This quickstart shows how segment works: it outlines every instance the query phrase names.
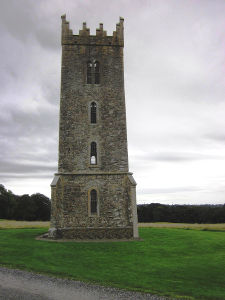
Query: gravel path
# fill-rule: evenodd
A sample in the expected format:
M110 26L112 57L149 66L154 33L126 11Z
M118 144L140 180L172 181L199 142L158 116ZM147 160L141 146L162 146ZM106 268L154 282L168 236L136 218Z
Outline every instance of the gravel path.
M51 277L30 272L0 267L0 300L11 300L101 300L140 300L138 299L165 300L168 298L147 294L124 291L119 289L111 288L88 284L82 282Z

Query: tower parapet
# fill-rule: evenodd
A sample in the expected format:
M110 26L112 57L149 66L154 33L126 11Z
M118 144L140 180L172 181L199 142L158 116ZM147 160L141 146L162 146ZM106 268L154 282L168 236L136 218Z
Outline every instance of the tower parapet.
M119 21L120 22L116 24L116 30L114 31L112 36L107 36L107 32L103 29L103 23L99 23L99 28L96 29L96 35L90 35L90 30L87 26L86 22L83 22L83 28L79 31L79 35L74 35L72 30L71 30L69 26L69 22L66 19L66 15L62 15L62 37L61 41L62 45L91 45L114 46L118 46L123 47L124 45L124 28L123 26L124 20L121 16Z

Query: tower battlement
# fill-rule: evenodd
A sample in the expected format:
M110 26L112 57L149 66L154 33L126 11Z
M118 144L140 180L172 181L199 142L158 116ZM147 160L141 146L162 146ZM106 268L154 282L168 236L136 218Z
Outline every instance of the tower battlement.
M107 32L103 28L103 23L99 23L99 28L96 29L96 35L90 35L90 30L87 26L86 22L83 22L83 28L79 31L79 35L74 35L72 29L70 29L69 23L66 19L66 15L62 15L61 17L62 21L62 32L61 41L62 45L91 45L118 46L123 47L124 45L124 28L123 26L124 20L121 16L119 21L120 22L116 24L116 30L114 31L112 36L107 36Z

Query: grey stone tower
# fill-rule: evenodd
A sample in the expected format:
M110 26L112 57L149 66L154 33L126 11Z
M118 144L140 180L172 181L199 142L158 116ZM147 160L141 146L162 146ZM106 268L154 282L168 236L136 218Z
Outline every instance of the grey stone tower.
M124 44L123 29L123 19L117 24L112 36L107 36L102 23L96 31L96 35L90 35L90 31L83 22L83 29L79 31L79 35L74 35L64 14L62 18L62 57L61 80L60 118L59 135L59 151L58 172L55 176L51 185L52 191L52 201L51 224L48 236L59 238L90 239L138 238L136 200L136 184L128 168L126 117L124 87L123 48Z

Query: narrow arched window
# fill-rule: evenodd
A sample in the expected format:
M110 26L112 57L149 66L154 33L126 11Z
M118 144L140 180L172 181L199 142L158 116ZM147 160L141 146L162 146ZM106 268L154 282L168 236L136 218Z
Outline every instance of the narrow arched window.
M91 189L90 196L91 199L90 200L90 208L91 214L96 214L97 212L97 192L94 188L92 191Z
M97 110L97 106L95 102L92 102L91 105L91 123L95 124L96 122L97 124L97 118L96 114Z
M99 84L100 82L100 65L98 61L95 61L94 66L94 72L95 80L95 84Z
M92 142L91 144L90 159L90 164L95 165L97 164L97 147L96 142Z
M92 82L92 65L91 61L88 61L87 64L87 84L91 84Z

